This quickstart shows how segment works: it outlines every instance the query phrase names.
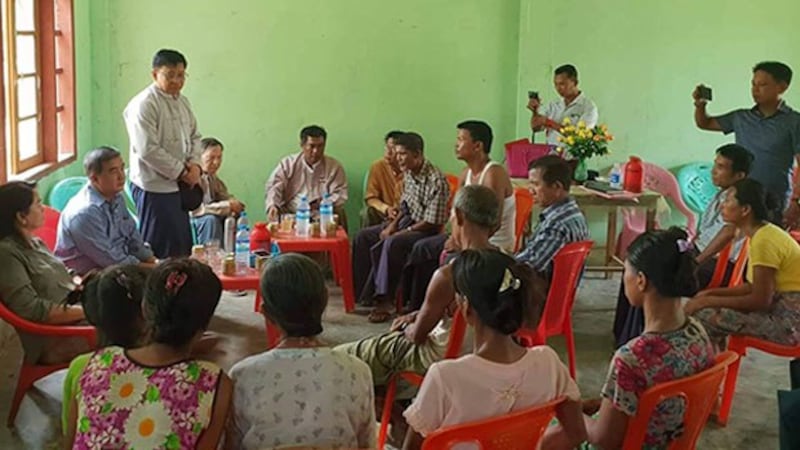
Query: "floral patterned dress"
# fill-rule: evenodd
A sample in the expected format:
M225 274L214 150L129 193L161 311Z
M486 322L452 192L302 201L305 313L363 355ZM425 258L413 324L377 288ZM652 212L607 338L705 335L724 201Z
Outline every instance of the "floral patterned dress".
M209 425L218 384L222 370L212 363L194 360L188 360L162 367L145 367L129 359L123 348L111 347L94 352L79 380L80 392L77 415L78 420L73 449L81 449L194 449L202 433Z
M603 397L609 399L617 409L630 416L636 415L640 394L655 384L671 381L693 375L714 365L714 351L706 331L696 319L690 317L681 329L665 333L645 333L619 348L612 360L607 379L602 391ZM681 399L675 398L665 400L655 409L649 424L643 449L666 449L668 443L682 433L685 402Z

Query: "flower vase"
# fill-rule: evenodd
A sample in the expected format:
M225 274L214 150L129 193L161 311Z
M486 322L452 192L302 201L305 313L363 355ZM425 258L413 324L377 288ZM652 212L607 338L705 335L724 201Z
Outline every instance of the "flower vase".
M583 184L588 178L588 170L586 160L581 158L577 160L577 164L574 171L573 179L580 184Z

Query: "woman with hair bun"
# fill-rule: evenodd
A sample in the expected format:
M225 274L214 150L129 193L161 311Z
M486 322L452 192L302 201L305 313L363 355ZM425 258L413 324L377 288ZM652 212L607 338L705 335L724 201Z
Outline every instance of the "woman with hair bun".
M513 335L532 315L535 320L526 326L536 326L543 310L546 289L538 284L530 267L497 250L464 250L452 264L457 299L468 324L474 328L473 354L456 359L434 363L427 372L417 397L404 413L409 426L403 449L419 449L425 436L443 427L494 417L546 403L564 395L568 399L558 407L557 415L565 430L562 443L567 448L573 448L585 439L586 431L580 415L580 394L576 383L570 378L568 370L549 346L525 348L515 342Z

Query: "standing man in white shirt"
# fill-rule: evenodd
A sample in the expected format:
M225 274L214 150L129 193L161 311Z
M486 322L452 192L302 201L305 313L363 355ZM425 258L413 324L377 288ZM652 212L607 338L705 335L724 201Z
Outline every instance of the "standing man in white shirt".
M598 124L598 110L594 102L584 95L578 88L578 71L572 64L565 64L555 69L554 76L554 83L555 89L561 98L548 104L540 114L540 99L536 97L530 98L527 107L532 113L530 124L533 132L545 131L547 144L557 146L561 145L557 139L560 135L559 130L562 126L564 118L569 118L575 124L582 120L590 129Z
M194 187L199 183L201 175L200 159L201 155L200 136L195 118L188 99L180 94L186 79L187 61L181 53L175 50L161 49L154 55L152 66L152 75L154 82L134 97L125 108L123 115L130 141L130 177L133 197L137 208L144 240L150 243L152 250L159 259L191 255L192 237L187 205L183 205L179 182L184 182L184 188Z

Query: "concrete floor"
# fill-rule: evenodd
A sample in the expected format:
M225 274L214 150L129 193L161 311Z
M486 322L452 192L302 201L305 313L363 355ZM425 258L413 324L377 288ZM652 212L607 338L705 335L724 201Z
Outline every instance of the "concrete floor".
M788 388L788 361L753 351L747 357L742 364L732 415L728 427L722 428L709 424L700 439L698 449L778 449L776 390ZM579 385L584 397L597 397L605 377L609 359L613 352L611 329L618 285L618 280L585 279L574 311ZM58 448L61 381L64 375L58 373L41 381L24 400L17 419L16 428L11 430L0 426L0 449L43 449ZM253 312L253 296L235 297L225 294L210 328L223 336L217 352L212 357L226 370L243 357L261 351L265 343L263 319ZM383 331L387 325L369 324L364 316L343 314L340 289L331 286L331 297L325 317L324 339L333 344L346 342ZM1 323L0 330L0 377L5 381L0 388L0 417L5 418L16 381L16 373L21 353L18 339L8 325ZM565 357L562 338L553 338L550 343Z

